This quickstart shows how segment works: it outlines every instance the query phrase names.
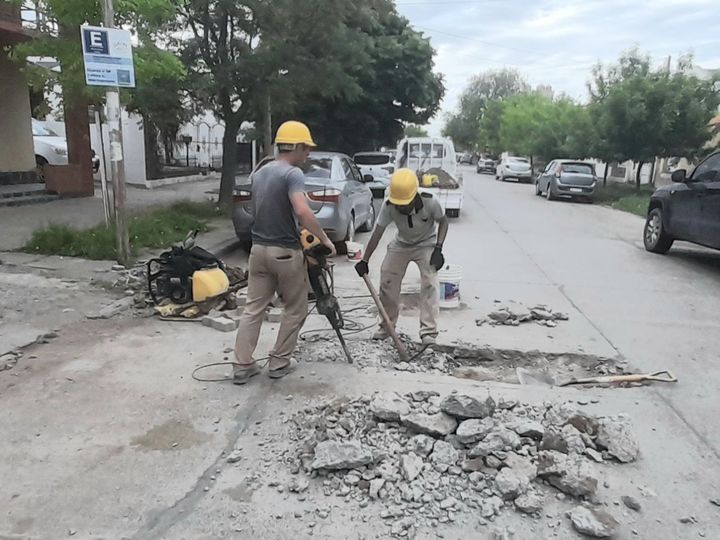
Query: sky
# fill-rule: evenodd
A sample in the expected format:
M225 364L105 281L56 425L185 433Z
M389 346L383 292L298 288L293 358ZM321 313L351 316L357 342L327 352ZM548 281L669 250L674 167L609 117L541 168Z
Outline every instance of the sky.
M598 62L609 63L615 61L623 51L635 46L652 57L657 64L665 63L670 54L673 63L681 54L692 53L698 66L709 69L720 69L720 0L396 0L397 10L410 20L411 24L429 38L436 51L436 70L445 76L446 92L441 111L428 125L430 135L439 135L446 113L455 109L460 94L472 76L485 70L506 67L518 68L532 86L549 83L554 90L583 101L587 99L586 83L592 68Z

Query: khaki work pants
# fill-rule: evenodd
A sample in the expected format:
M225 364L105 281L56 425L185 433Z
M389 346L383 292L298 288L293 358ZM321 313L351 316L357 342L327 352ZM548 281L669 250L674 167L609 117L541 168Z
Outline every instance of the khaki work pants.
M420 271L421 278L420 301L420 337L427 336L436 337L438 333L437 326L437 320L439 315L438 279L437 270L429 263L434 247L405 247L393 241L389 246L381 268L380 299L393 325L396 325L399 314L399 306L402 280L411 261L416 263Z
M235 354L238 363L248 366L254 363L253 354L255 350L266 309L277 291L283 303L284 309L276 342L270 353L269 369L279 369L286 366L296 346L298 335L307 315L308 293L307 271L302 250L274 246L254 245L250 253L247 298L236 339Z

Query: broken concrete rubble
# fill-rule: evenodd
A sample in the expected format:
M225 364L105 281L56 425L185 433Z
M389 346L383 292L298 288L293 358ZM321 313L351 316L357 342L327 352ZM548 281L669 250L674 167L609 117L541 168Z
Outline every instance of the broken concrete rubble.
M410 406L407 401L394 392L389 392L376 395L371 402L371 409L374 415L381 420L386 421L400 421L401 417L410 413Z
M598 509L593 509L582 506L578 506L570 512L570 519L572 524L575 529L582 534L597 538L604 538L613 535L616 531L620 524L615 518L606 512Z
M480 326L487 324L494 326L502 325L509 326L519 326L520 324L533 321L539 324L550 327L555 327L558 321L565 321L569 319L567 314L560 312L556 312L544 305L540 305L530 308L525 307L521 304L513 302L509 305L503 306L481 318L476 320L476 325Z
M444 399L440 404L440 409L445 413L460 419L481 418L485 418L493 415L496 405L494 400L489 395L484 402L465 395L455 394L451 394Z
M540 433L565 434L577 444L594 443L594 436L584 434L568 421L579 418L570 408L559 405L533 406L513 402L511 407L495 407L492 416L460 421L444 412L426 413L444 403L454 405L443 409L458 412L454 407L459 404L475 407L480 401L469 396L451 394L452 400L440 400L438 396L390 393L345 400L337 399L306 408L294 417L290 439L298 443L297 453L288 459L294 472L324 479L322 491L327 496L338 496L349 503L356 501L362 508L377 502L385 505L377 510L388 526L390 536L406 537L424 528L452 522L465 513L489 521L507 508L538 516L546 499L570 501L571 497L594 499L598 485L597 475L586 454L541 450ZM586 415L582 419L586 426L598 425L603 420ZM581 511L576 520L581 528L590 529ZM293 493L296 485L304 489L300 481L288 485L287 491ZM397 407L408 408L408 414L397 414ZM388 413L399 420L382 420ZM341 426L353 426L347 431Z
M629 419L623 416L602 418L599 422L597 440L597 445L602 448L606 449L609 454L625 464L636 460L639 453L639 446L633 434Z

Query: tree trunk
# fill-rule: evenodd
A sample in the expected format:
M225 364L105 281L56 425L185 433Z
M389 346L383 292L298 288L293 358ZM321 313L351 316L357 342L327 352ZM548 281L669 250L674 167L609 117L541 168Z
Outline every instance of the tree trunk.
M148 179L155 179L160 178L162 169L159 153L158 136L158 132L155 126L147 119L143 117L143 130L145 145L145 161L146 175Z
M233 190L235 186L235 178L237 167L237 145L236 140L239 129L240 122L235 120L229 121L226 118L225 131L223 137L223 151L219 197L219 206L228 207L232 204Z
M603 187L606 187L607 185L607 179L610 166L610 163L605 163L604 173L603 178Z
M655 175L657 158L654 158L651 165L650 177L649 178L650 185L654 187L655 185Z
M637 190L641 189L640 188L641 182L641 172L644 161L639 161L638 164L636 173L635 184Z
M94 196L94 182L92 168L92 158L89 125L89 103L87 97L80 95L72 95L68 92L64 92L63 106L68 154L68 163L80 166L80 170L83 196ZM62 25L59 30L62 37L75 42L79 51L81 47L80 35L76 27L70 28ZM65 70L68 66L61 66Z
M82 193L85 197L94 195L94 181L92 167L92 157L90 140L88 102L86 99L66 98L64 102L64 114L69 164L78 165L80 169L82 188Z

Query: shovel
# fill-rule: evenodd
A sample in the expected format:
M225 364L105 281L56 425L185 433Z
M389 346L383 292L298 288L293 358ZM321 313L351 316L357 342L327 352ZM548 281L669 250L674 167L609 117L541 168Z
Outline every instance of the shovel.
M519 382L524 385L558 386L561 387L573 385L590 384L598 384L651 381L672 383L677 382L677 378L668 370L664 370L646 374L615 375L611 376L603 376L583 378L574 378L564 382L559 383L546 371L534 371L518 367L516 372Z

